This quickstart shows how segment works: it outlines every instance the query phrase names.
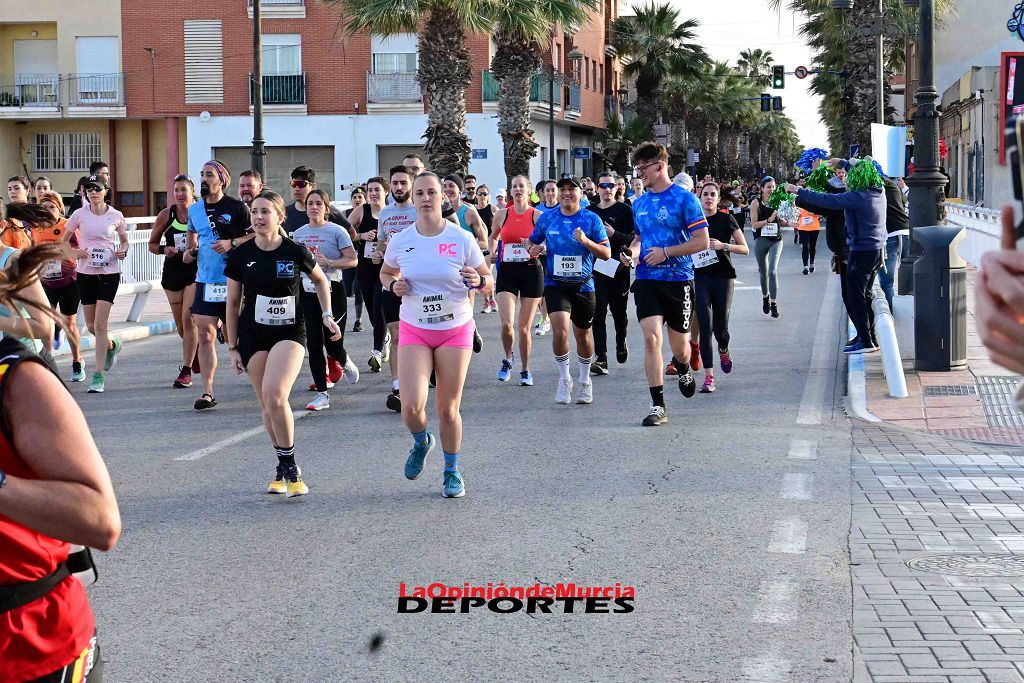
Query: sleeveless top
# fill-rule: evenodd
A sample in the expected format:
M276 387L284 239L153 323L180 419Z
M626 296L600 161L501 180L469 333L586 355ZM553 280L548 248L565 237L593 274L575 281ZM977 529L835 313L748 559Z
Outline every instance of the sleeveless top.
M95 630L95 622L82 584L72 576L68 576L45 596L33 602L0 615L0 632L6 635L0 639L0 680L30 680L41 677L63 667L80 655L88 647ZM30 529L0 514L0 586L34 581L52 574L69 555L70 545ZM0 469L11 475L28 479L40 479L15 451L6 427L0 434ZM8 372L21 359L28 359L15 340L5 339L0 342L0 383L8 378Z
M514 207L509 207L506 212L506 218L501 228L499 238L503 245L518 244L529 238L534 229L533 209L529 208L522 214L517 214ZM528 263L538 263L537 258L531 257ZM501 260L505 260L503 252Z
M463 229L473 234L473 229L466 221L465 216L468 210L469 206L466 204L462 204L457 212L457 216L459 224Z
M170 220L163 233L163 245L177 248L180 254L170 257L164 257L163 269L184 272L193 274L197 272L198 264L196 260L189 264L184 263L182 251L184 251L187 233L187 217L185 222L180 221L176 212L176 204L168 207Z
M758 196L758 213L757 220L762 221L766 220L776 211L769 206ZM782 240L781 230L780 226L780 233L778 237L771 237L765 236L764 239L768 240L777 241ZM755 239L761 238L761 229L755 229Z
M358 232L365 233L379 229L379 218L372 215L372 209L369 209L369 204L366 204L367 209L364 209ZM372 267L379 270L383 264L383 260L375 263L371 258L365 256L365 245L367 242L359 240L356 249L358 257L357 268L362 267Z

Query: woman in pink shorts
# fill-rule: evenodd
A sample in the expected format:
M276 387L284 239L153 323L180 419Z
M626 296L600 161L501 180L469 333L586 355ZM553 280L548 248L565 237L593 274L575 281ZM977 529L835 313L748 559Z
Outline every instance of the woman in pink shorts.
M426 404L430 372L436 372L436 400L444 458L443 496L460 498L465 492L464 481L458 467L462 435L460 408L462 391L472 353L474 325L469 293L471 289L480 289L488 296L493 290L493 280L480 248L473 236L442 217L441 210L444 198L440 178L428 172L417 176L413 186L413 202L417 211L416 223L393 237L388 244L380 277L383 287L402 298L399 319L399 381L402 388L402 413L404 421L415 441L405 464L405 477L415 480L422 472L425 458L435 444L435 438L427 430Z

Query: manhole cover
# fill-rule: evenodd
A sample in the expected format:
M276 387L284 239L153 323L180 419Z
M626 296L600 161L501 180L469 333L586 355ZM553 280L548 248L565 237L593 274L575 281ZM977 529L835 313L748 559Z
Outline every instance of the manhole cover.
M978 393L976 385L933 385L924 387L924 396L929 397L954 396L977 396Z
M953 554L916 558L906 562L909 567L917 570L948 575L973 576L1024 576L1024 555L1005 554L1001 555L987 555Z

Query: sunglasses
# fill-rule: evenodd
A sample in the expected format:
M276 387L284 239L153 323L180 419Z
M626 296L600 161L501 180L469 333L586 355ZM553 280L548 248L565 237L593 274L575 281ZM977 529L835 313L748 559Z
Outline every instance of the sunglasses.
M194 182L190 175L185 174L181 174L176 176L172 182L178 182L185 181L190 183L194 185Z
M603 182L598 184L598 187L604 189L614 189L616 185L613 183L607 182Z
M304 188L311 184L307 181L303 180L296 180L292 179L289 185L293 188Z
M489 196L489 192L485 191L476 193L480 196Z
M105 191L102 187L94 185L90 185L85 187L86 192L103 192Z

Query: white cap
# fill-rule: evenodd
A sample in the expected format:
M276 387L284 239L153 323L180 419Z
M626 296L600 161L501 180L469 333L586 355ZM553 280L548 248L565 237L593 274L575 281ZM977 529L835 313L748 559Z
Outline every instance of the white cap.
M686 190L692 192L694 187L694 182L690 175L682 171L673 178L673 183L680 186Z

